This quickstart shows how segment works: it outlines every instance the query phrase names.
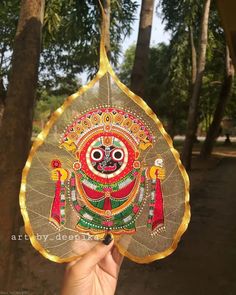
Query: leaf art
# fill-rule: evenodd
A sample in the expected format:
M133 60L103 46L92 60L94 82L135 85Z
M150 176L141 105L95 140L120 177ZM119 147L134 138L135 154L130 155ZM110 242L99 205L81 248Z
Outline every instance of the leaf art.
M65 102L53 115L37 138L33 145L23 173L20 197L20 205L27 233L33 246L48 259L58 262L70 261L85 253L109 232L113 235L116 245L120 252L132 260L141 263L146 263L165 257L174 251L181 236L186 229L190 218L188 177L179 159L178 152L172 147L172 142L157 117L141 98L137 96L118 80L111 67L107 58L102 34L100 53L100 70L91 82L69 97Z

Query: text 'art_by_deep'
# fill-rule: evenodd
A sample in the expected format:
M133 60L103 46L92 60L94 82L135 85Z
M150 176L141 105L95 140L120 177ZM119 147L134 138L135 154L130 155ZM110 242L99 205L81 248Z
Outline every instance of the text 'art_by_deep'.
M100 68L95 78L85 86L81 87L78 92L68 97L64 104L52 115L50 120L34 142L23 172L20 196L20 205L27 233L33 246L48 259L58 262L72 261L85 253L108 233L112 234L116 245L120 252L132 260L141 263L146 263L165 257L174 251L181 236L187 228L190 219L189 196L189 183L187 174L180 161L178 152L173 148L172 142L154 113L141 98L132 93L116 76L107 58L104 43L104 33L102 33L100 52ZM43 234L48 239L39 239Z

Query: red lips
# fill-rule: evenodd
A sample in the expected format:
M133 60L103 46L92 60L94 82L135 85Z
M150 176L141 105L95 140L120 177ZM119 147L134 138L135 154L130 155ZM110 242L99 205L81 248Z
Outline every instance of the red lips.
M106 166L105 167L101 166L101 164L98 165L97 168L99 171L115 171L117 168L117 164L115 163L114 165Z

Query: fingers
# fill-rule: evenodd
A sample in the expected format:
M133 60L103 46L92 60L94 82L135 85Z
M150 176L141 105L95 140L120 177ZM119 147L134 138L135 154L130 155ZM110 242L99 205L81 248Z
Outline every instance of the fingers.
M117 247L115 245L112 250L112 256L115 262L120 269L120 267L123 261L124 257L119 251Z
M95 265L105 257L112 248L114 243L114 241L110 239L110 240L105 238L104 242L98 244L82 257L82 258L73 266L77 268L78 267L86 272L87 271L89 272ZM109 241L109 245L108 243Z

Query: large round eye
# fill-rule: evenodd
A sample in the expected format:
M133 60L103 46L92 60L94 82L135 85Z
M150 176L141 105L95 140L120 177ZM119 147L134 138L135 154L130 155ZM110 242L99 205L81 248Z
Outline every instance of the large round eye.
M97 149L93 149L91 153L91 157L92 161L98 162L102 160L104 157L104 151L101 149L95 148Z
M111 156L114 161L119 161L123 160L124 156L124 153L122 149L119 149L118 148L114 149L111 153Z

